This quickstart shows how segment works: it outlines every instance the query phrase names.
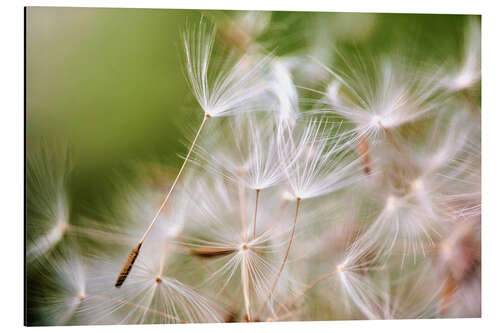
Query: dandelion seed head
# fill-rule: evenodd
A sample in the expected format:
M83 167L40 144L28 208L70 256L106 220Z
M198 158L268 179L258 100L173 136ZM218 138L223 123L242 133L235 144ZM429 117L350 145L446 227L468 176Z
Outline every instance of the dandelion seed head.
M69 229L70 207L67 186L68 178L72 168L68 152L57 146L48 145L33 148L27 157L27 190L31 193L27 197L28 202L27 245L27 260L31 261L46 254L55 248L63 239Z
M424 71L416 71L414 65L397 59L372 59L369 63L357 58L349 60L340 55L340 65L335 69L324 67L339 82L341 89L337 89L335 95L328 87L326 94L327 103L331 108L326 108L321 112L327 114L331 113L341 116L353 124L356 128L357 135L354 140L357 141L359 136L370 138L377 135L387 129L396 128L423 118L437 110L442 103L443 99L440 92L440 72L435 70Z
M32 294L32 301L36 304L38 304L37 309L42 316L42 323L45 325L64 325L75 322L79 310L87 300L87 295L86 291L90 283L88 268L85 260L80 255L77 249L71 246L67 246L62 250L60 246L54 249L49 253L46 253L37 257L34 262L36 264L35 269L46 278L37 282L36 293Z
M69 228L69 224L68 222L64 220L60 220L58 224L58 227L60 231L62 234L66 233Z
M357 160L353 159L348 150L339 151L343 143L334 134L340 130L340 125L325 124L322 120L317 121L311 118L307 123L302 133L297 136L293 133L281 139L279 152L282 166L294 197L303 199L321 196L344 188L360 180Z
M81 301L85 300L86 296L84 291L80 291L77 296L80 301Z
M371 122L372 126L376 127L377 126L382 126L382 117L381 117L378 115L374 115L372 118Z
M467 23L463 40L464 46L462 52L462 58L460 64L453 70L451 75L445 76L442 80L442 85L451 92L462 91L473 87L481 78L481 32L479 23L474 19L469 19Z
M468 72L465 70L462 72L450 82L449 87L451 89L457 91L459 91L471 86L476 82L477 78L474 72Z
M441 242L439 248L444 258L450 259L452 256L452 250L453 246L449 241L445 240Z
M386 204L386 209L389 211L394 211L394 209L396 209L398 205L398 199L395 197L391 195L387 197Z
M213 136L213 140L203 145L211 148L199 147L196 153L201 164L205 166L209 171L222 176L237 184L241 182L247 187L254 190L263 190L279 184L285 177L279 161L278 148L278 138L274 130L273 122L269 115L258 116L254 114L246 114L228 122L228 126L221 128L221 134Z
M268 66L269 61L268 57L256 59L247 54L235 60L234 55L227 54L224 63L217 67L213 59L216 33L216 28L210 25L206 20L202 19L197 27L193 29L187 29L184 35L184 47L186 58L186 67L187 77L197 101L206 115L212 117L229 116L259 110L265 110L262 101L269 88L265 78L265 72L264 68Z
M423 190L424 188L424 184L422 179L417 179L412 182L411 186L414 192L419 192Z
M338 105L342 103L340 93L339 95L339 90L341 86L341 85L340 81L336 80L335 80L331 82L327 88L327 92L326 92L328 100L333 104Z
M295 126L295 124L300 115L298 95L289 70L285 62L277 59L272 62L272 73L274 77L272 90L277 100L277 108L279 122L291 127Z

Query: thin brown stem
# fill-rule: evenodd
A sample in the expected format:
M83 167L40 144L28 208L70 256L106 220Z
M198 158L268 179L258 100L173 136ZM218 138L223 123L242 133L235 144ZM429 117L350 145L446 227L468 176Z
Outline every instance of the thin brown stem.
M294 237L298 217L301 198L297 198L296 201L296 210L292 229L286 252L282 262L279 270L270 290L266 299L266 303L270 299L273 293L279 279L283 271L286 264Z
M361 163L363 167L365 174L370 175L371 173L371 160L369 150L369 143L367 139L364 135L361 135L360 139L358 143L358 153L361 159Z
M195 137L192 142L191 146L181 167L169 191L161 205L157 211L152 221L143 235L140 242L143 242L149 233L152 227L155 223L160 215L161 212L168 202L186 166L190 156L203 129L207 121L211 117L207 114L203 119L203 120L197 132Z
M260 189L256 189L255 206L254 212L253 227L253 239L257 238L256 237L256 228L257 218L258 204Z
M247 209L246 208L246 198L245 187L241 179L238 183L238 194L240 206L240 212L242 231L242 236L245 242L246 240L247 242L248 234L246 218ZM245 171L241 170L239 171L241 178L244 172Z
M116 287L120 287L124 282L131 270L136 259L139 254L140 249L144 241L166 205L168 202L180 178L192 152L199 137L207 121L211 117L207 114L206 114L197 132L195 137L192 142L191 146L185 159L170 189L162 203L148 227L142 236L137 246L132 251L124 265L115 284Z
M241 263L241 275L243 287L243 292L245 307L246 316L248 321L251 322L252 320L250 310L250 304L249 285L248 268L247 263L247 259L245 254L243 254L243 257Z

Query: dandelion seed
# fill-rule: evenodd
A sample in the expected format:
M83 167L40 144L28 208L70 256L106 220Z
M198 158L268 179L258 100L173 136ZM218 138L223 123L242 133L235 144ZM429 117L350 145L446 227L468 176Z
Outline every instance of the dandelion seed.
M465 286L466 288L470 278L478 267L480 259L479 224L475 221L469 221L465 220L459 222L446 238L443 239L437 248L435 259L437 266L437 273L444 281L444 285L441 291L441 304L440 311L441 315L447 315L452 306L456 291Z
M256 110L256 107L249 107L254 99L268 89L265 82L260 80L261 71L267 60L263 59L249 71L246 67L248 59L242 59L229 70L222 68L217 71L217 75L212 79L213 74L209 74L210 59L215 38L215 29L209 31L206 22L202 20L196 32L187 30L184 37L187 66L187 76L194 94L205 114L181 167L171 187L153 219L121 270L114 286L119 287L123 284L135 262L133 258L138 256L142 244L156 222L162 210L167 204L179 180L204 127L209 118L214 117L233 115Z
M214 135L214 144L210 143L209 147L216 146L218 148L207 150L199 148L199 157L208 164L208 170L226 177L240 186L240 202L244 203L243 192L243 185L255 192L255 206L253 220L253 237L255 238L257 226L258 203L260 192L276 185L284 179L284 173L279 162L278 147L278 140L271 119L265 116L260 119L253 115L245 115L230 122L229 135L221 138ZM220 142L217 146L215 141ZM242 207L241 211L246 210Z
M439 308L439 296L442 286L429 272L432 268L432 264L424 261L416 268L391 281L389 276L383 279L382 287L384 291L381 301L382 305L381 308L382 312L378 315L380 319L408 319L433 318L438 316ZM427 288L420 288L423 284Z
M69 220L70 216L69 196L67 190L67 185L69 174L72 168L68 153L56 147L46 147L42 146L28 155L27 166L27 183L28 193L27 197L28 203L28 223L27 227L28 239L26 255L28 262L44 255L54 248L64 237L70 228Z
M277 100L276 107L278 115L278 121L280 125L293 128L295 126L296 122L300 115L300 112L298 95L289 70L286 64L283 60L277 60L277 59L272 62L272 74L274 78L273 83L272 90Z
M327 103L332 107L320 112L339 115L350 121L355 127L352 134L354 143L364 139L370 141L379 134L417 120L421 119L437 109L444 102L440 90L439 80L442 75L438 70L429 75L427 70L416 71L414 65L400 62L395 59L365 62L359 58L354 61L347 61L345 57L341 56L341 67L345 70L338 69L332 70L326 67L324 68L333 75L335 79L325 95Z
M353 170L354 163L350 161L345 162L346 158L346 152L337 154L339 145L338 140L331 144L325 134L332 128L322 127L322 121L315 122L311 119L297 143L293 136L283 140L281 144L280 156L289 184L296 199L296 210L291 233L286 252L279 271L268 294L267 299L271 298L275 287L286 264L295 233L296 225L299 213L300 203L302 199L308 199L319 196L339 190L355 182Z
M187 67L187 77L196 98L205 114L210 117L216 117L240 114L253 111L264 110L258 99L267 93L268 87L264 74L269 61L269 57L254 61L247 54L235 62L233 57L228 57L223 65L215 68L212 60L215 37L215 27L211 27L203 18L196 30L187 29L184 35L184 45Z
M357 161L353 159L348 149L344 149L344 144L338 136L342 125L329 125L322 120L311 119L297 139L295 133L280 140L280 159L292 193L295 198L307 199L321 196L344 188L362 179L357 173Z
M212 200L196 206L188 217L187 229L181 243L188 248L199 257L211 258L210 265L215 267L213 272L203 284L221 283L218 289L220 294L230 283L236 283L237 287L241 288L244 302L245 316L249 321L255 321L258 313L256 305L263 302L272 282L272 278L277 274L278 269L273 261L283 243L280 239L285 232L275 228L271 228L254 238L247 236L251 234L251 226L246 226L247 230L242 230L243 226L238 221L241 214L239 205L234 203L234 194L230 187L221 182L220 178L214 178L215 184L207 183L201 183L195 187L193 196L205 196L210 193ZM199 256L200 252L209 252L209 256ZM249 208L244 214L252 214Z
M38 256L31 264L31 268L46 278L42 281L32 281L27 283L34 284L33 301L37 305L35 308L42 321L40 324L49 325L66 325L75 321L78 310L86 300L86 292L88 285L88 279L84 262L73 248L65 248L64 252L56 250L48 254Z
M144 244L142 250L143 255L138 258L134 266L135 270L129 274L127 283L119 289L109 289L108 282L110 277L117 268L115 257L104 257L95 262L93 269L96 271L93 286L93 302L84 310L99 321L106 321L108 316L113 314L119 318L116 322L137 324L150 323L182 323L205 322L221 322L225 312L214 302L189 286L185 283L181 282L177 278L182 272L177 271L177 262L183 260L182 255L176 248L174 239L166 235L161 236L158 229L148 243Z
M258 117L254 114L248 114L230 120L227 128L221 128L221 132L227 134L215 135L212 142L208 142L209 150L199 146L198 156L200 160L206 162L208 169L216 174L220 174L235 183L241 182L248 188L255 190L263 190L274 186L283 180L284 174L279 161L278 148L278 140L272 119L268 116Z
M481 53L480 55L481 47L481 34L479 22L477 20L469 19L466 27L464 39L464 47L460 67L451 75L446 76L442 81L442 83L450 92L465 91L475 85L481 78L481 67L480 63Z

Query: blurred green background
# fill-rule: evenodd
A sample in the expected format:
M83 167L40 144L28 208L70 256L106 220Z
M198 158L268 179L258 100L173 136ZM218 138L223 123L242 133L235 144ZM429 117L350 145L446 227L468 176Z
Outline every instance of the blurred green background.
M69 146L71 151L74 169L71 179L72 215L109 199L112 193L113 176L126 174L129 162L162 163L173 169L177 169L182 161L177 155L185 152L182 141L199 122L202 116L190 91L183 74L183 56L181 33L188 23L198 22L202 13L220 26L227 27L229 22L239 20L248 26L256 25L256 17L237 11L210 11L151 9L122 9L31 7L26 9L26 103L26 133L27 153L37 148L41 140ZM282 56L298 53L303 55L320 53L324 50L341 49L350 47L367 49L374 54L408 51L414 57L439 64L456 60L448 58L450 54L460 54L465 15L420 15L273 12L265 14L266 29L256 37L260 44Z

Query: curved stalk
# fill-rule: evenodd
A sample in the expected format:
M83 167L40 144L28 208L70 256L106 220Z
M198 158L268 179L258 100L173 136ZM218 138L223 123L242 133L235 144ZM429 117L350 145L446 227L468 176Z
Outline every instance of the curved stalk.
M246 242L248 239L248 232L246 218L247 211L246 204L246 198L245 187L241 179L238 183L238 195L240 207L240 213L242 232L242 237ZM244 174L244 170L239 170L240 176Z
M206 113L195 137L192 142L191 146L185 159L170 189L162 203L148 227L142 236L139 242L135 248L131 252L127 260L123 266L115 283L115 287L119 288L125 281L131 270L139 253L141 247L148 234L149 234L153 226L156 222L162 211L168 202L180 178L192 152L199 137L207 121L211 117Z
M258 204L260 189L256 189L255 206L254 212L253 227L253 239L257 238L256 237L256 226L257 218Z
M250 312L250 303L249 286L248 269L246 261L247 259L245 254L243 254L243 257L241 263L241 274L243 289L243 293L245 306L246 318L248 322L251 322L252 320Z
M301 199L302 198L297 198L296 205L296 210L292 229L286 252L279 270L277 275L274 281L266 299L266 303L270 299L272 295L286 264L289 254L294 237L299 210Z

